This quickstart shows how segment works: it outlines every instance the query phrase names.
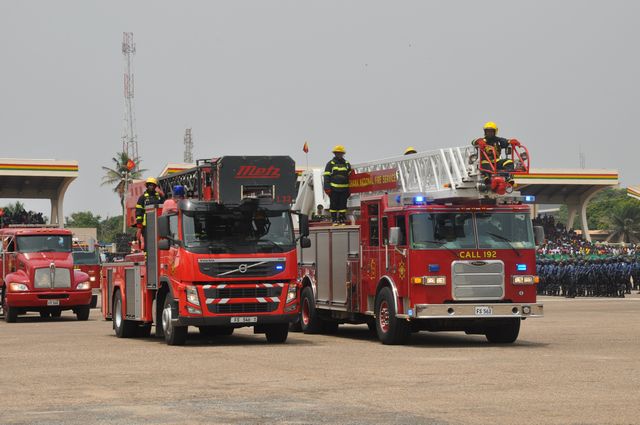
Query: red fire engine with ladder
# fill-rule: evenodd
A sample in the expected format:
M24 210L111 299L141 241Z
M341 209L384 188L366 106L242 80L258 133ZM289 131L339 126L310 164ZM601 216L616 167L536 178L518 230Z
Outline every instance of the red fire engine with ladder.
M411 333L419 331L463 331L469 334L484 334L491 343L513 343L518 337L521 320L543 316L543 305L536 302L535 239L544 235L532 226L530 207L510 183L512 174L529 172L529 156L525 147L513 139L507 151L514 163L514 170L500 170L498 153L482 139L472 146L443 149L352 165L355 172L350 179L351 196L348 205L351 225L331 226L321 218L310 226L311 247L299 251L299 277L302 282L300 326L307 333L335 331L340 323L366 323L384 344L398 344L406 342ZM302 177L294 210L309 214L321 212L319 205L326 205L320 170L308 170Z
M148 336L154 323L157 336L162 336L169 345L185 344L188 326L195 326L206 335L231 335L236 327L253 326L256 333L264 333L269 342L280 343L287 339L289 323L297 318L299 310L299 296L297 274L296 243L307 246L309 241L304 235L296 241L290 207L295 188L295 168L293 160L286 156L228 156L210 160L199 161L194 168L159 179L159 184L166 194L176 185L183 185L194 198L179 200L176 211L162 212L158 206L146 206L146 251L128 255L124 262L104 263L102 267L102 308L105 318L112 319L117 337ZM308 219L302 214L299 218L300 234L308 233Z

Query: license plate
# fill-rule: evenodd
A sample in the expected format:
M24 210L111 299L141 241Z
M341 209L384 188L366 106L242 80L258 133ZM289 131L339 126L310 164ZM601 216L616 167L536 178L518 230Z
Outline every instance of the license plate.
M491 315L493 314L493 310L492 307L488 306L476 306L475 309L475 315L480 316Z
M60 302L59 300L53 299L51 300L47 300L47 306L59 306Z
M230 319L231 323L256 323L258 319L256 316L251 316L253 317L233 317Z

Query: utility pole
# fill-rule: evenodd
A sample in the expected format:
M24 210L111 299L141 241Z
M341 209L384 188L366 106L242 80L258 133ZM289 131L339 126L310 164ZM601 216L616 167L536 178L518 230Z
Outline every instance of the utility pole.
M184 154L183 159L185 163L193 163L193 144L191 128L187 128L185 131L184 140Z

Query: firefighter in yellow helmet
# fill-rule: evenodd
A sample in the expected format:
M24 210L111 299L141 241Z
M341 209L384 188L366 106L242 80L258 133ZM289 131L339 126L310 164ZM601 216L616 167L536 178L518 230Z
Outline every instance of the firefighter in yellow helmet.
M513 171L514 164L511 158L509 157L511 148L508 139L497 136L498 130L498 125L494 122L490 121L485 123L483 127L484 135L484 139L487 145L486 152L490 160L495 163L498 171L504 171L509 172ZM481 156L481 165L486 169L490 169L489 161L485 156ZM511 184L513 184L513 177L509 174L507 181ZM486 175L484 176L485 182L489 180L490 176ZM477 144L478 138L473 142L474 146Z
M145 207L149 205L161 205L165 200L162 192L158 192L158 182L156 178L150 177L145 180L146 190L138 199L136 206L136 227L143 229L146 227L146 220Z
M415 154L418 152L411 146L409 147L407 147L404 152L404 155L408 155Z
M324 191L330 196L330 212L333 225L346 224L347 201L350 195L349 186L349 176L352 171L350 163L344 157L346 151L343 145L336 145L331 152L335 155L326 165L324 173Z

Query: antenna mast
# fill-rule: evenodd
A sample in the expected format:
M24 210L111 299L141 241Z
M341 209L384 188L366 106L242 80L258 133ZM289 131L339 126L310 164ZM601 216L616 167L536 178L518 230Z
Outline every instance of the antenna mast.
M139 161L137 136L135 128L134 97L134 85L133 62L133 57L136 53L136 49L132 32L123 32L122 51L124 58L125 69L124 76L124 91L125 107L124 124L122 140L122 152L126 153L128 157L134 161L135 165L134 170L139 168L138 163Z
M183 158L185 163L193 163L193 144L192 137L191 128L187 128L185 131L184 140L184 156Z

